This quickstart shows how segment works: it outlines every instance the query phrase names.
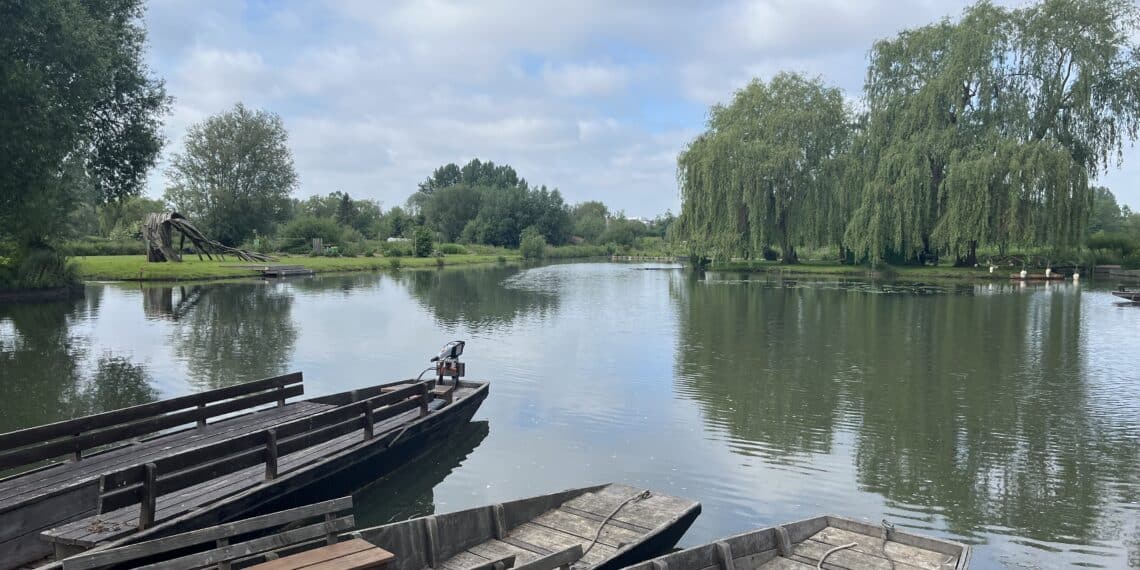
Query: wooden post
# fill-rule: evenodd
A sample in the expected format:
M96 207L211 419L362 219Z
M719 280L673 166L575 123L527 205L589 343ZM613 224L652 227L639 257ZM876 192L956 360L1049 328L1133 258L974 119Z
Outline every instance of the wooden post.
M374 419L372 407L370 403L366 402L364 404L364 416L365 420L364 425L364 440L371 440L374 436Z
M326 535L326 545L330 546L337 544L338 540L336 532L331 530L334 519L334 513L325 513L324 519L328 529L330 529Z
M140 514L138 526L138 530L144 530L154 525L156 512L157 492L156 477L157 479L157 469L155 463L147 463L144 467L143 496L140 507Z
M276 429L270 429L265 432L266 442L265 480L273 480L277 477L278 471L278 457Z
M277 403L277 407L282 407L285 405L284 388L283 386L279 386L277 389L279 396Z
M220 549L225 547L229 545L229 537L223 537L216 540L216 548ZM223 560L218 562L217 567L218 570L231 570L231 562L227 560Z
M204 412L197 422L197 427L202 428L206 426L206 416ZM197 406L200 411L205 411L206 405L204 401Z
M420 383L421 388L419 397L420 399L420 418L428 415L429 411L428 409L429 387L427 383Z

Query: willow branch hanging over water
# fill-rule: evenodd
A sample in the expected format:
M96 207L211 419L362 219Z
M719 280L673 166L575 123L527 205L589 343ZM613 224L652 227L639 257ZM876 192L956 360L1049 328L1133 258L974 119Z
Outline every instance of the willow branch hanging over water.
M1090 183L1121 160L1123 145L1137 138L1140 118L1140 11L1132 0L1046 0L1014 11L983 1L969 7L958 21L945 20L879 41L872 47L864 94L864 113L854 121L848 118L840 91L792 74L780 73L767 84L757 80L736 94L730 105L713 107L707 129L677 159L683 205L679 226L694 252L715 257L752 256L771 243L782 247L785 261L794 262L796 246L838 245L843 258L848 247L858 260L922 262L950 255L961 265L974 265L978 247L1048 247L1056 251L1079 246L1086 233L1093 194Z
M720 256L752 255L771 243L780 245L786 263L795 263L797 245L820 245L839 235L843 228L833 214L850 130L848 116L841 91L795 74L780 73L768 83L756 80L737 93L730 105L713 107L707 132L693 141L679 159L678 170L683 200L681 232L702 253Z

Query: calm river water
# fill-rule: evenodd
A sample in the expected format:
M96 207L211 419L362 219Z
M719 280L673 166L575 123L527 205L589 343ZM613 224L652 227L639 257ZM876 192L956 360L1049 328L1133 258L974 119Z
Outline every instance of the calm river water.
M894 522L902 527L976 544L974 567L1140 566L1140 307L1124 306L1091 283L1020 287L1004 283L917 288L801 280L797 282L600 263L329 276L290 281L142 288L137 284L91 284L83 301L0 305L0 432L301 369L310 396L416 375L444 341L466 338L469 377L492 380L491 393L470 429L411 466L359 493L358 521L368 525L600 482L617 481L701 500L705 510L681 544L690 546L755 527L827 513Z

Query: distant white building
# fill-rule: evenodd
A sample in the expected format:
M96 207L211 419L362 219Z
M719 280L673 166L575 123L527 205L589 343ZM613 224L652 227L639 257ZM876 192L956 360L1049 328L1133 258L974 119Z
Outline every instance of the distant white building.
M408 238L398 237L389 237L386 241L390 243L396 243L409 242L412 240Z

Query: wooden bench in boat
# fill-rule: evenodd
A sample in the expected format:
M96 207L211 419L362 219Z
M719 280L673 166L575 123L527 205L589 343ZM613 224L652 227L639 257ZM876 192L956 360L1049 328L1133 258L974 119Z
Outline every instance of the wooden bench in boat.
M141 464L162 456L211 444L297 418L331 406L314 402L285 403L286 399L303 394L302 374L294 373L7 433L0 434L0 471L19 471L0 480L0 568L7 568L42 558L51 552L51 546L40 541L38 534L45 529L92 514L96 506L99 476L103 473ZM33 466L63 456L70 460L37 467ZM250 413L256 408L274 403L278 405Z
M352 557L366 552L372 560L378 560L377 554L387 554L369 543L339 542L338 535L353 528L355 518L350 514L341 514L352 510L352 497L338 499L255 517L127 546L91 552L64 559L63 570L95 570L121 565L143 568L186 570L211 566L226 570L232 566L248 566L246 560L258 561L275 556L274 551L289 550L311 546L313 541L320 540L327 546L309 552L324 552L328 562L336 562L332 567L280 565L292 557L286 556L257 568L384 568L376 565L354 565L354 561L364 560L365 556ZM269 529L279 530L274 534L265 535Z
M42 532L40 538L55 545L57 558L63 558L153 526L157 523L212 504L257 485L270 484L282 474L294 471L330 455L389 433L408 421L427 414L431 396L428 383L419 383L337 407L264 430L247 434L211 445L160 458L143 465L130 467L100 476L97 514Z
M253 570L384 570L395 555L360 539L353 539L347 541L295 554L249 567Z

